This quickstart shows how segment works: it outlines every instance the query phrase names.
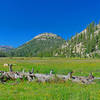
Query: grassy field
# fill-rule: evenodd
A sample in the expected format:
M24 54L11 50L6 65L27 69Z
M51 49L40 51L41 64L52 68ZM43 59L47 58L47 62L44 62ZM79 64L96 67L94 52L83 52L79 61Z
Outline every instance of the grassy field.
M0 82L0 100L100 100L100 82L99 80L97 81L93 84L85 85L87 84L72 83L71 81L54 83L55 82L49 83L42 83L23 81L18 80L16 81L11 81L4 84L1 84ZM43 73L48 74L52 68L54 70L54 74L65 74L65 76L68 72L72 71L75 73L72 75L84 76L88 76L89 74L89 72L93 72L93 75L97 77L100 77L100 60L98 59L76 59L56 58L0 58L0 70L7 71L10 69L7 67L3 67L4 62L5 63L10 63L15 64L17 65L13 66L14 71L22 71L24 68L26 72L27 71L31 70L33 67L36 74L37 70L39 73Z

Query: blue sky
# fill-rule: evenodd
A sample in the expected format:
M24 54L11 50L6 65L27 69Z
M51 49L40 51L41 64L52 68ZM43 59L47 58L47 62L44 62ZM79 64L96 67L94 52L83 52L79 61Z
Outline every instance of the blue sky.
M29 40L33 38L34 36L44 32L50 32L55 33L62 36L64 38L70 37L76 33L82 31L87 25L93 21L98 22L99 22L100 18L100 0L0 0L0 45L9 45L15 47L17 47Z

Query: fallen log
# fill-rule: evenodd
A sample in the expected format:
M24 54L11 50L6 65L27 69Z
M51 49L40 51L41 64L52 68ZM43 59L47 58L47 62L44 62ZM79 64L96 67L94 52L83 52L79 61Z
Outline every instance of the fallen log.
M74 76L72 77L72 81L75 82L87 84L89 84L93 82L95 78L94 77L91 72L88 77L82 76Z
M76 82L85 84L89 84L93 82L94 80L99 79L100 79L100 77L94 77L91 72L88 77L80 76L72 76L72 73L74 72L69 72L67 75L53 74L53 70L51 70L49 74L44 74L34 73L34 69L32 67L32 71L27 72L26 73L24 69L22 72L13 72L12 65L11 63L9 66L9 72L0 71L0 80L1 82L5 82L9 80L15 80L19 79L24 80L24 78L29 81L32 81L37 80L39 82L48 82L54 80L58 79L57 78L63 81L71 80L72 82Z
M21 72L5 72L1 71L0 74L0 80L1 82L5 82L9 80L24 79L25 77L28 81L32 81L37 80L39 82L48 82L56 79L57 78L58 78L63 81L72 80L72 82L76 82L81 83L88 84L92 83L95 79L100 79L100 78L95 78L95 77L91 79L92 78L80 76L72 76L72 75L71 71L70 73L67 74L69 75L64 75L56 74L58 75L52 74L46 74L48 75L44 74L36 74L38 73L34 74L29 72L23 72L25 73Z
M72 78L72 72L69 72L68 75L56 75L57 77L65 81Z

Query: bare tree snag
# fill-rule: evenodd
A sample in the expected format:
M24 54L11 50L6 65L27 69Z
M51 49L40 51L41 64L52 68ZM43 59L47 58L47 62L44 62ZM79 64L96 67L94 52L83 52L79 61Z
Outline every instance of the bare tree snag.
M12 72L13 72L12 68L12 64L9 64L9 71Z
M91 72L88 77L90 79L94 79L94 76L92 74L92 72Z
M32 67L32 73L34 73L34 69Z
M23 69L22 73L25 73L25 70Z
M52 69L50 72L50 75L52 75L53 71Z

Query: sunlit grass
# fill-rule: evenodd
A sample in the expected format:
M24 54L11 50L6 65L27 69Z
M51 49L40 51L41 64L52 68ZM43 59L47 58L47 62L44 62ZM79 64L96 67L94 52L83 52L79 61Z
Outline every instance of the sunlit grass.
M0 100L100 100L100 81L98 80L95 81L94 84L84 85L85 84L73 83L71 81L55 83L40 83L34 82L20 81L16 80L18 81L10 81L4 84L1 84L0 82ZM0 58L0 70L7 71L9 70L9 68L2 65L5 63L11 63L16 64L13 68L14 71L21 71L24 69L27 71L31 70L33 67L36 74L37 70L39 73L43 73L47 74L49 73L51 69L53 69L55 74L66 74L71 71L75 72L74 73L74 75L87 76L88 76L89 72L93 72L93 75L97 77L100 77L100 60L98 59L81 59L77 58L75 59L57 58Z

